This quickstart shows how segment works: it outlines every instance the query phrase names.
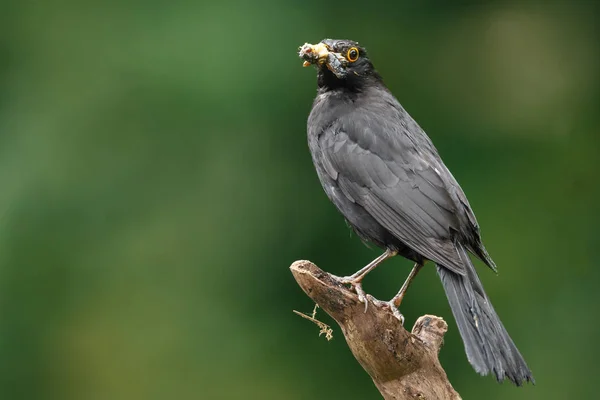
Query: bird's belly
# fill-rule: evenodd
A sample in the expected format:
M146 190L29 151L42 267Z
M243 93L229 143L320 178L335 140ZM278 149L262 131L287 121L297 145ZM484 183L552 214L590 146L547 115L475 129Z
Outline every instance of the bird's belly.
M326 193L329 198L343 216L354 231L363 241L375 244L379 247L398 251L399 254L411 260L421 262L424 258L410 249L400 240L393 235L384 227L380 224L360 205L352 201L346 197L339 187L336 181L326 176L322 177L321 182Z

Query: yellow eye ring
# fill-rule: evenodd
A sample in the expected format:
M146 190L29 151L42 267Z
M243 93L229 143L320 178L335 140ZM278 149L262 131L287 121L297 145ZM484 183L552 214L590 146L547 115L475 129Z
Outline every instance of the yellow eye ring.
M348 49L346 56L347 60L351 62L354 62L358 60L359 56L359 52L357 48L355 47L351 47L353 48Z

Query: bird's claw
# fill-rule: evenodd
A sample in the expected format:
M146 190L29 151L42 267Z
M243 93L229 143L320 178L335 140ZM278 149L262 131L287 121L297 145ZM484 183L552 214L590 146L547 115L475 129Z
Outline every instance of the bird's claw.
M367 299L373 303L375 305L384 308L389 308L393 315L400 321L402 325L404 325L405 319L403 315L401 314L399 310L393 302L394 301L383 301L376 299L372 296L371 295L367 295Z
M405 319L403 315L404 314L401 314L399 310L394 304L390 303L388 303L394 316L400 321L402 326L404 325Z
M354 290L358 297L358 301L365 304L365 308L364 312L366 313L368 308L368 300L371 296L365 293L365 291L363 290L361 282L356 280L349 277L337 277L337 280L343 284L350 285L350 288Z
M368 307L368 296L371 296L366 294L362 288L362 286L360 283L353 285L353 287L356 292L357 293L359 302L364 303L365 307L364 311L366 314Z

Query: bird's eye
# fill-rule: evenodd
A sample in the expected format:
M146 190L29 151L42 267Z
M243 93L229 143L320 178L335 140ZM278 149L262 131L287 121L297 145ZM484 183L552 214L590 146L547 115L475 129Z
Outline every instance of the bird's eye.
M355 47L351 47L347 52L346 59L347 57L348 61L353 62L357 61L359 57L359 52L357 48Z

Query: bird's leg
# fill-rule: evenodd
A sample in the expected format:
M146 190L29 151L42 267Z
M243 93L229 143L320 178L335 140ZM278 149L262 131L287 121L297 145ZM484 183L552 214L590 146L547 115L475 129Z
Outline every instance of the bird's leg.
M370 272L374 269L380 264L387 259L396 255L397 255L397 251L388 249L385 252L367 265L352 275L344 277L336 277L337 280L344 284L350 284L356 291L358 295L360 301L365 303L365 307L367 305L366 296L361 283L362 279Z
M359 282L370 272L374 269L380 264L387 259L396 255L397 255L397 251L387 249L383 254L379 256L367 265L352 275L345 277L338 278L344 282L342 283L350 283Z
M390 301L390 305L394 306L397 310L399 308L406 292L408 288L424 264L417 262L412 269L409 275L402 286L398 293Z
M411 283L416 276L419 271L423 266L423 263L416 262L409 275L402 286L399 292L389 301L385 302L372 298L372 296L369 296L369 300L371 300L374 304L385 307L389 307L393 314L397 318L404 324L404 316L400 313L399 308L406 292Z

